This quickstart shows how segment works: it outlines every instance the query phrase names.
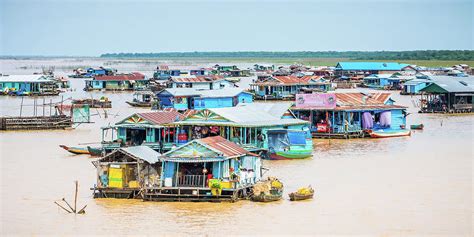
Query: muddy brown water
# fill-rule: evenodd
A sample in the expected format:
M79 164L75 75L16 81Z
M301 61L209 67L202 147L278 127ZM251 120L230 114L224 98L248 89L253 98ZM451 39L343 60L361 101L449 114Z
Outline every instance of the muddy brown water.
M103 110L92 110L92 123L79 125L72 131L34 131L0 132L1 180L1 235L28 235L51 234L57 235L98 234L127 234L174 235L179 234L210 235L353 235L390 236L471 236L473 200L472 196L473 120L473 115L459 115L455 116L418 114L413 102L417 97L393 95L398 104L409 106L408 124L425 123L425 130L413 132L411 137L384 139L314 140L314 155L311 159L286 161L263 161L270 170L266 175L278 176L285 183L285 199L274 203L255 203L248 201L240 201L236 203L172 203L144 202L139 200L93 199L89 189L95 184L95 170L89 157L85 155L72 155L59 148L58 144L75 145L82 143L99 142L101 137L100 127L116 122L137 111L147 111L130 107L124 102L132 98L131 93L83 92L84 80L71 79L74 91L64 92L64 98L82 98L108 96L113 102L113 108L107 110L109 118L104 118ZM67 74L74 65L103 64L107 61L90 59L78 62L71 59L53 60L2 60L2 73L21 74L37 71L41 65L56 65L58 74ZM64 197L69 200L73 199L74 179L80 182L78 206L87 205L86 214L74 216L57 208L53 202ZM309 184L317 190L313 201L289 202L287 193ZM18 116L21 98L2 96L0 100L0 115ZM154 65L135 63L114 63L119 69L144 71L151 75ZM32 98L24 98L24 115L32 114ZM61 96L46 98L57 102ZM248 83L248 79L243 81L242 86Z

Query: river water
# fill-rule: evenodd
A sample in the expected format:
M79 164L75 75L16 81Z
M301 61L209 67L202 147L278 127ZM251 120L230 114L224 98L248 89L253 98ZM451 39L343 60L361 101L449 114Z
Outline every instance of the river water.
M101 137L100 127L116 122L137 111L147 111L130 107L124 102L132 98L131 93L83 92L84 80L71 79L73 90L62 94L65 98L97 98L106 94L113 102L113 108L108 110L106 119L103 110L92 110L92 123L80 125L69 131L38 131L0 132L1 184L1 223L0 228L2 235L136 235L140 234L159 235L342 235L387 236L472 236L473 197L472 187L473 169L473 115L438 115L418 114L413 102L418 98L393 93L393 98L400 104L409 106L408 124L425 123L425 130L413 132L411 137L384 139L314 140L315 149L312 159L285 161L264 161L264 165L270 169L267 175L278 176L285 183L285 200L266 204L241 201L234 203L164 203L133 200L92 199L90 188L95 184L95 170L88 156L71 155L58 147L59 144L74 145L85 143L99 142ZM150 75L158 62L134 61L116 61L92 59L52 59L32 60L1 60L1 72L7 74L25 74L39 71L42 66L56 66L56 74L68 75L75 66L102 65L115 67L122 71L140 71ZM78 206L87 205L86 214L74 216L59 209L53 202L64 197L69 201L73 201L74 179L80 182ZM286 201L287 193L309 184L317 190L314 200L298 202ZM2 96L0 100L0 115L19 115L20 98ZM33 98L24 98L23 115L31 115L33 111ZM193 67L193 62L181 62L182 67ZM62 96L45 98L58 102ZM39 115L43 113L42 107L37 109ZM248 78L240 85L245 88ZM44 113L49 114L49 106Z

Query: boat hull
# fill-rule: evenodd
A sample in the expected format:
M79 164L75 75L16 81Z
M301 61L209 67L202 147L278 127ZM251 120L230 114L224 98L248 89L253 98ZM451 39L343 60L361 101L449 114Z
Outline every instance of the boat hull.
M417 125L412 125L411 124L410 129L415 130L423 130L424 126L423 124L415 124Z
M73 154L90 154L90 153L87 148L75 147L69 147L64 145L60 145L60 147Z
M87 149L88 150L90 155L93 156L102 156L103 150L100 148L95 148L88 146Z
M269 156L268 156L270 160L286 160L299 159L303 159L308 158L312 156L312 151L310 150L306 150L302 151L279 151L271 153L269 153Z
M411 135L411 131L409 130L402 130L398 131L370 131L368 132L371 138L385 138L398 137L409 136Z
M141 103L126 101L126 103L133 107L152 107L151 103Z
M312 199L314 195L314 193L313 193L306 195L302 195L295 192L296 193L291 193L289 194L290 200L291 201L298 201L303 200Z

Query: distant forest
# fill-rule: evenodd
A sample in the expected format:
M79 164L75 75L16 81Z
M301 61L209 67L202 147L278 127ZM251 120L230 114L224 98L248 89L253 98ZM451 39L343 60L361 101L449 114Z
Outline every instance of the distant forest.
M231 52L177 52L155 53L109 53L103 54L99 57L106 58L345 58L351 60L474 60L474 50L419 50L417 51L373 51L369 52L363 51L347 51L343 52L333 51L309 51L287 52L253 51Z

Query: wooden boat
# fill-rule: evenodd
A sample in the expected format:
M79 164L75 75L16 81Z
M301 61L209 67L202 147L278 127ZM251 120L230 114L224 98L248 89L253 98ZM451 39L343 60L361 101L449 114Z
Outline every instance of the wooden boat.
M413 124L415 125L410 125L410 129L415 130L423 130L424 126L423 124Z
M300 189L298 191L290 193L289 196L291 201L297 201L301 200L312 199L314 195L314 189L310 187L306 188ZM303 190L306 192L301 192L301 190Z
M131 101L127 101L125 102L133 107L151 107L152 105L152 103L151 102L147 102Z
M372 130L369 130L368 133L372 138L386 138L393 137L410 136L412 131L403 129L404 130L380 130L376 131Z
M95 148L88 146L87 145L87 150L88 150L90 155L93 156L102 156L103 154L103 149L101 148Z
M97 99L77 99L72 101L72 104L75 105L89 105L91 109L92 108L112 108L112 104L111 101L108 100L108 98L104 98L99 100Z
M71 153L76 154L90 154L89 150L87 148L81 147L69 147L64 145L60 145L60 147Z
M258 195L255 195L251 196L251 200L257 202L271 202L280 200L282 198L283 190L272 189L269 194L264 194L266 193L262 192Z

